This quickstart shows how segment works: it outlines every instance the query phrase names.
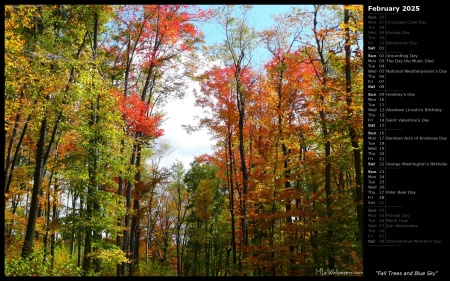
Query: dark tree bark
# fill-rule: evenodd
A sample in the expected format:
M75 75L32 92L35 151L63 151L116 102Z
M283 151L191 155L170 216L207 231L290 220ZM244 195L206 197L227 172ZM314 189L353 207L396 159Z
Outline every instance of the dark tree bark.
M346 27L345 30L345 66L346 88L346 94L347 112L349 135L353 149L353 153L355 173L355 200L359 232L359 237L362 248L363 242L363 225L364 221L363 206L363 197L362 193L363 187L361 161L361 150L359 146L359 137L354 126L352 125L351 118L353 117L352 102L353 102L352 95L351 65L350 31L348 25L350 17L347 5L344 5L344 23Z
M36 164L33 176L33 186L32 195L26 233L22 249L22 254L20 255L24 258L28 257L32 252L36 229L36 224L39 208L39 202L38 195L41 193L42 181L44 175L45 167L57 134L62 117L62 110L60 109L55 122L51 136L46 148L48 128L48 120L46 116L42 119L38 138L36 158ZM64 92L65 96L69 93L69 89L75 75L75 69L72 67ZM84 46L87 35L86 33L81 44L80 45L74 59L78 59ZM51 98L47 95L46 99L47 101Z
M37 142L36 164L33 179L33 188L32 192L30 210L27 226L25 238L22 249L22 257L25 258L29 256L32 252L35 235L37 216L38 218L39 201L38 196L40 192L41 188L43 175L43 171L45 166L44 158L45 150L45 144L47 136L47 119L45 116L41 123L41 125L38 143Z
M140 211L139 195L135 188L134 194L133 205L133 213L131 225L131 239L130 244L131 258L131 262L129 265L129 276L133 276L134 270L138 268L139 264L139 232L140 218L139 209ZM140 170L141 160L141 153L142 147L138 144L136 148L137 150L136 162L137 172L135 176L135 181L138 185L141 181L141 174Z
M233 173L233 163L232 158L233 160L232 145L232 136L231 125L227 123L227 128L228 132L227 136L228 156L228 160L229 162L227 174L228 176L229 196L231 219L231 245L233 261L233 265L236 266L237 262L236 241L235 219L234 212L234 189L232 173Z
M324 143L325 157L325 185L327 218L330 219L332 216L332 208L331 204L332 200L331 187L331 164L330 160L331 154L331 143L329 139L328 127L327 122L327 118L324 109L322 109L319 112L319 113ZM316 43L316 46L322 68L322 74L315 73L317 74L322 86L322 91L320 99L322 104L322 108L324 108L325 98L327 83L328 68L327 61L324 55L323 39L320 39L316 31L314 35ZM330 227L327 232L328 247L327 251L328 261L328 266L329 270L334 269L335 265L333 244L331 240L333 236L333 231ZM318 9L316 5L314 12L314 17L313 22L314 30L317 30L317 17Z

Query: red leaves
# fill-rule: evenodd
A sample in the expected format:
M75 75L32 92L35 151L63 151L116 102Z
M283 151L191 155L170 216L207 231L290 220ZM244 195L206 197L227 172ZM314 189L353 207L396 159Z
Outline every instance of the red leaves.
M133 94L127 97L121 96L119 98L119 106L122 113L124 119L127 132L132 133L139 133L146 137L155 138L162 136L164 131L158 126L161 122L162 116L158 114L154 115L150 115L151 105L147 105L145 101L140 100L137 94Z
M206 154L202 154L196 157L195 158L196 161L201 164L206 163L214 163L214 157L210 155Z

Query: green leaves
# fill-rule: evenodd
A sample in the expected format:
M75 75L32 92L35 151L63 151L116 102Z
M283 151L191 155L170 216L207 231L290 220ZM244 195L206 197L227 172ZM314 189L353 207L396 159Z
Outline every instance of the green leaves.
M320 6L317 27L313 27L313 13L305 8L276 18L276 25L258 34L252 26L251 6L220 6L215 14L225 36L224 42L205 49L214 61L222 60L223 64L198 76L202 87L195 101L206 113L199 125L210 130L217 141L214 155L198 157L186 171L178 161L170 169L158 167L165 154L155 146L154 140L162 135L160 105L184 95L187 81L199 67L197 48L203 37L192 22L212 15L184 5L109 6L99 5L6 5L5 10L5 83L6 175L12 179L5 203L6 269L6 275L82 275L78 264L84 264L84 275L115 275L117 264L129 265L132 258L143 271L132 274L173 275L202 275L248 274L261 275L307 274L330 253L329 245L333 245L339 265L349 269L357 265L359 254L355 237L356 222L352 189L355 171L351 156L353 148L346 131L351 125L357 134L362 131L362 65L359 42L362 29L362 11L359 6L346 6L354 18L353 22L341 23L343 6ZM38 215L36 221L27 224L37 228L33 235L35 254L20 262L17 258L29 217L31 204ZM262 42L271 55L269 62L257 73L252 68L253 50ZM45 177L35 190L36 200L29 202L34 185L33 173L44 156L47 164L38 171ZM328 205L323 170L330 163L330 191L332 197ZM353 51L348 65L341 48L347 39ZM327 154L323 144L331 141L331 154ZM350 92L346 92L346 83L350 77L353 84ZM349 78L343 71L349 65L351 70ZM328 238L327 230L332 230L336 237ZM44 149L36 149L40 140ZM139 256L133 257L138 248Z

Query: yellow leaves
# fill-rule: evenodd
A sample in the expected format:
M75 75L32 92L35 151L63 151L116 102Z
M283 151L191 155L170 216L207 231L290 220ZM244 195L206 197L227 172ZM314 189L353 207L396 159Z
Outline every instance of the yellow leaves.
M115 247L110 249L105 249L101 248L98 250L90 254L90 256L95 257L104 261L108 262L112 262L116 264L119 264L123 262L128 263L131 261L127 259L124 252L120 249Z
M46 222L45 217L41 216L42 217L38 217L36 223L36 230L37 232L41 232L41 233L45 231Z
M12 183L10 189L10 194L11 196L24 194L30 190L31 190L32 186L32 184L30 180L32 178L33 170L33 166L29 165L31 166L20 166L15 168L12 177Z
M351 24L346 24L343 22L341 22L340 25L340 29L342 30L346 30L347 28L352 32L356 32L358 27L354 24L350 23Z
M362 13L364 8L364 6L362 5L344 5L344 9L354 12Z
M344 9L349 11L350 16L350 20L348 24L344 24L344 22L341 22L340 25L341 30L345 30L347 28L352 32L354 33L359 32L358 31L362 33L364 21L363 23L363 5L344 5Z
M202 179L199 183L199 185L195 193L194 198L197 204L197 208L195 210L197 217L205 221L209 220L213 214L212 213L212 207L213 201L212 191L214 187L212 186L213 182L209 179Z
M36 8L35 6L31 5L6 5L5 8L5 53L9 52L14 53L21 52L25 43L23 36L16 31L22 28L31 28L33 25L32 20L32 15Z
M10 210L5 210L5 225L12 223L14 224L14 228L18 230L19 231L23 231L26 227L27 222L26 218L22 216L17 214L13 214Z

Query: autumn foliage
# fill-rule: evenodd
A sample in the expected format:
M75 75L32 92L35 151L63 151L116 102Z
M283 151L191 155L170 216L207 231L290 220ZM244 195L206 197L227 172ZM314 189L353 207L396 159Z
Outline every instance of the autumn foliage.
M212 11L189 5L5 5L5 167L4 171L5 215L5 274L11 276L314 276L317 268L336 268L340 271L360 272L362 264L361 214L362 80L362 8L358 6L305 6L274 17L272 26L260 31L252 27L251 6L218 5ZM177 160L169 168L161 164L171 148L164 140L164 106L189 94L188 84L198 83L194 104L203 110L195 124L183 124L189 133L205 129L214 142L212 153L197 155L188 168ZM223 40L212 46L205 45L202 24L206 22L218 25ZM257 48L264 49L264 57L257 57Z
M161 123L162 117L161 115L152 115L150 111L151 111L152 105L147 105L146 102L141 100L137 94L132 94L125 97L119 93L118 105L122 114L123 118L125 122L125 130L129 133L137 133L145 137L154 138L162 136L164 131L159 127Z

